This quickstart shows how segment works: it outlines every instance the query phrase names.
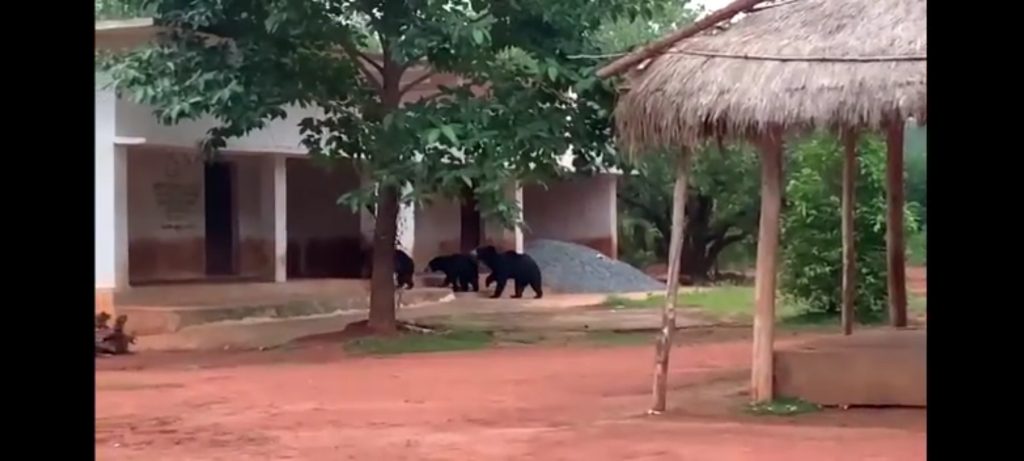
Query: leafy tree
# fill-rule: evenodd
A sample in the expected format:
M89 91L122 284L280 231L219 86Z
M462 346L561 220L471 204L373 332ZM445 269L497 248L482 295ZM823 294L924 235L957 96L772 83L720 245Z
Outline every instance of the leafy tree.
M458 197L467 187L473 191L484 215L514 226L516 210L502 192L512 180L539 180L559 174L557 159L571 147L576 167L586 172L614 160L609 148L612 87L592 77L595 62L568 57L600 51L592 40L602 24L651 12L651 0L367 0L143 0L143 6L151 8L158 23L173 30L159 45L104 61L120 92L152 107L163 124L210 115L219 121L201 147L213 154L230 139L263 127L271 120L286 118L289 105L320 107L324 115L298 121L308 151L319 159L353 161L372 184L341 199L353 208L372 204L376 215L370 318L371 328L387 332L395 328L392 250L399 203L439 196ZM416 65L461 76L464 80L434 97L402 103L412 83L402 77Z
M750 152L730 149L723 152L709 148L695 156L692 178L686 208L686 220L682 256L681 275L692 281L708 280L721 253L732 245L750 240L756 230L759 206L758 158ZM623 240L629 245L639 245L628 238L633 235L646 235L648 245L632 251L650 252L662 257L668 254L668 236L671 230L672 189L675 180L674 153L662 152L648 156L631 168L622 183L619 198L623 215L631 219L622 221L631 225ZM647 233L641 233L643 228L637 221L648 223Z
M834 314L839 312L841 296L842 247L841 236L841 185L842 147L832 136L818 135L796 143L789 149L786 169L787 181L782 231L782 261L781 288L784 294L811 312ZM873 136L862 138L858 148L858 170L856 178L855 237L857 280L856 306L858 316L862 321L878 317L886 308L886 206L885 181L886 155L884 142ZM906 230L912 234L917 226L917 219L912 206L906 212Z

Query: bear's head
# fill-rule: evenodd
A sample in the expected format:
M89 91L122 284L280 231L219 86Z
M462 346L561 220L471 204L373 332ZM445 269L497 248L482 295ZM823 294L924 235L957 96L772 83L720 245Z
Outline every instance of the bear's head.
M449 265L450 260L452 256L437 256L429 261L425 269L426 272L442 272L446 270Z

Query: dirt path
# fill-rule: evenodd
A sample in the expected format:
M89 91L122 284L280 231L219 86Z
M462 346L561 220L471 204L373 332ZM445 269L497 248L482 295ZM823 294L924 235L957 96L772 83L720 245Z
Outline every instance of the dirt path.
M740 413L749 360L749 340L687 344L675 353L670 375L672 413L652 418L641 414L648 404L651 347L526 347L462 353L415 354L384 358L348 357L334 343L270 352L162 354L106 359L97 362L96 459L111 460L383 460L759 460L916 460L925 458L925 418L923 410L828 411L794 418L756 417Z

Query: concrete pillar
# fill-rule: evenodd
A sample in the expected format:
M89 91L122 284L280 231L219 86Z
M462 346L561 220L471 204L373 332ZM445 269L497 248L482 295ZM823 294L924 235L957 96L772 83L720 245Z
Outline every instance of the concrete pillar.
M415 248L415 236L416 206L415 202L401 203L398 218L398 239L401 249L411 256L414 255ZM412 193L412 185L406 185L403 189L403 196Z
M490 221L485 224L484 237L485 243L496 246L500 251L514 250L521 253L524 249L524 238L522 226L517 226L513 229L508 229L498 222ZM507 188L506 195L515 202L519 210L519 215L517 219L520 224L524 223L523 208L523 190L519 183L515 183Z
M287 157L279 155L268 156L262 169L262 193L261 201L266 227L265 231L269 238L273 264L272 271L272 279L276 282L282 282L287 281Z
M113 295L115 291L127 288L129 283L128 264L127 174L127 147L111 144L95 150L95 244L94 253L97 312L101 310L113 313Z
M515 243L515 251L521 254L524 250L524 235L522 225L524 222L524 213L523 209L524 205L523 194L523 190L520 184L516 183L513 190L514 199L519 211L518 213L517 220L518 225L511 231L513 234L513 240Z

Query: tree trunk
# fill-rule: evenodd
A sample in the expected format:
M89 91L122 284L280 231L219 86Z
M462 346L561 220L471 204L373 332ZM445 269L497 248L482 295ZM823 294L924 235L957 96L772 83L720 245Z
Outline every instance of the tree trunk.
M886 135L887 147L887 273L890 326L900 328L907 327L907 301L905 275L904 208L904 184L903 177L904 171L903 158L904 136L904 123L901 119L889 122Z
M368 325L373 332L387 334L395 332L397 326L394 267L397 234L400 191L397 187L380 185L378 193L375 224L373 236L373 268L371 278L370 309ZM380 99L381 117L391 113L399 108L401 99L400 82L404 69L392 60L389 43L383 43ZM377 155L390 156L391 152L377 152Z
M671 349L676 326L675 321L678 298L679 277L669 277L666 293L666 300L663 308L661 333L656 346L656 359L653 388L653 402L649 413L656 414L666 411L667 376ZM677 160L676 181L673 194L672 226L670 236L669 269L668 274L679 274L684 236L685 212L687 185L691 164L692 154L688 149L684 149Z
M398 190L393 187L381 187L379 191L373 241L373 267L371 279L371 287L369 321L369 327L376 333L390 333L396 330L396 322L394 266L395 243L397 235L397 218L399 209Z
M753 331L753 343L751 387L751 397L756 404L773 400L773 353L777 264L780 229L780 216L782 197L782 131L777 129L771 131L758 140L761 156L761 207L757 253L755 288L755 311Z
M842 247L842 292L841 323L844 336L852 334L855 313L854 304L856 292L856 266L854 213L855 207L855 179L857 167L856 151L858 136L853 130L843 130L842 139L844 149L842 175L842 201L841 205Z

